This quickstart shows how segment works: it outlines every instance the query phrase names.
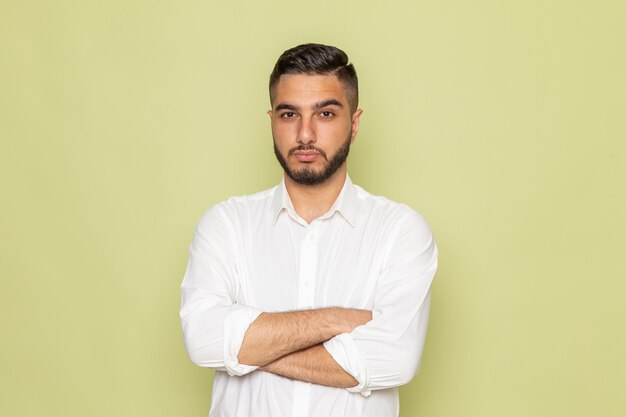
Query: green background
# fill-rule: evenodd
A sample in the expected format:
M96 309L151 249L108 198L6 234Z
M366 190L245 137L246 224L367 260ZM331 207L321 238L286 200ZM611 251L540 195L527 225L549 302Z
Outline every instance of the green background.
M622 1L325 1L311 2L119 1L0 1L0 416L131 417L207 416L212 372L192 365L185 354L178 317L179 291L193 230L205 208L230 196L254 192L277 184L281 173L272 153L266 80L280 52L302 42L332 43L346 50L357 68L361 84L362 124L348 164L353 181L370 191L406 203L425 215L434 232L440 249L440 269L435 281L429 332L420 375L401 390L401 415L434 417L621 416L626 415L625 189L626 171L626 4Z

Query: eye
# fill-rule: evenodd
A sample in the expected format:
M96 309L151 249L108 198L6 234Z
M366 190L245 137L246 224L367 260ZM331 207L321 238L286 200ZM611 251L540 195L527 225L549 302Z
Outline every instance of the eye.
M288 111L281 114L280 117L284 119L291 119L296 117L296 113L294 112Z
M334 116L334 113L332 111L326 110L321 112L320 115L323 118L330 118Z

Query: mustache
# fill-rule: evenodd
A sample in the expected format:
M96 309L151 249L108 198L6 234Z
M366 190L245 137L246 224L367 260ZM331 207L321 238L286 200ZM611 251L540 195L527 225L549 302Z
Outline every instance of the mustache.
M328 159L325 151L320 148L316 147L312 145L300 145L290 149L288 152L288 156L292 156L295 152L300 151L315 151L317 152L326 159Z

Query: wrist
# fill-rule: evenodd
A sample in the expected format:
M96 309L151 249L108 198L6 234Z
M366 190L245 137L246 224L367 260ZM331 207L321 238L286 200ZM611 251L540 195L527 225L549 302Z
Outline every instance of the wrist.
M372 316L371 311L367 310L354 309L337 307L332 307L330 317L331 319L329 323L331 332L332 333L331 337L344 333L350 333L358 326L366 323L371 320Z

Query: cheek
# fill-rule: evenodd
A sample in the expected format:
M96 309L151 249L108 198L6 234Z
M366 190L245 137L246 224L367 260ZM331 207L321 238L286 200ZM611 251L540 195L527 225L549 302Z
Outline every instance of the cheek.
M272 133L275 145L281 153L286 154L289 149L294 145L293 135L287 127L283 126L273 126Z
M272 125L272 129L274 137L277 141L286 141L291 140L294 135L296 131L293 125L289 124L281 123L277 123Z
M318 136L332 140L337 140L339 139L343 141L351 132L351 123L332 123L325 125L321 126L318 131Z

